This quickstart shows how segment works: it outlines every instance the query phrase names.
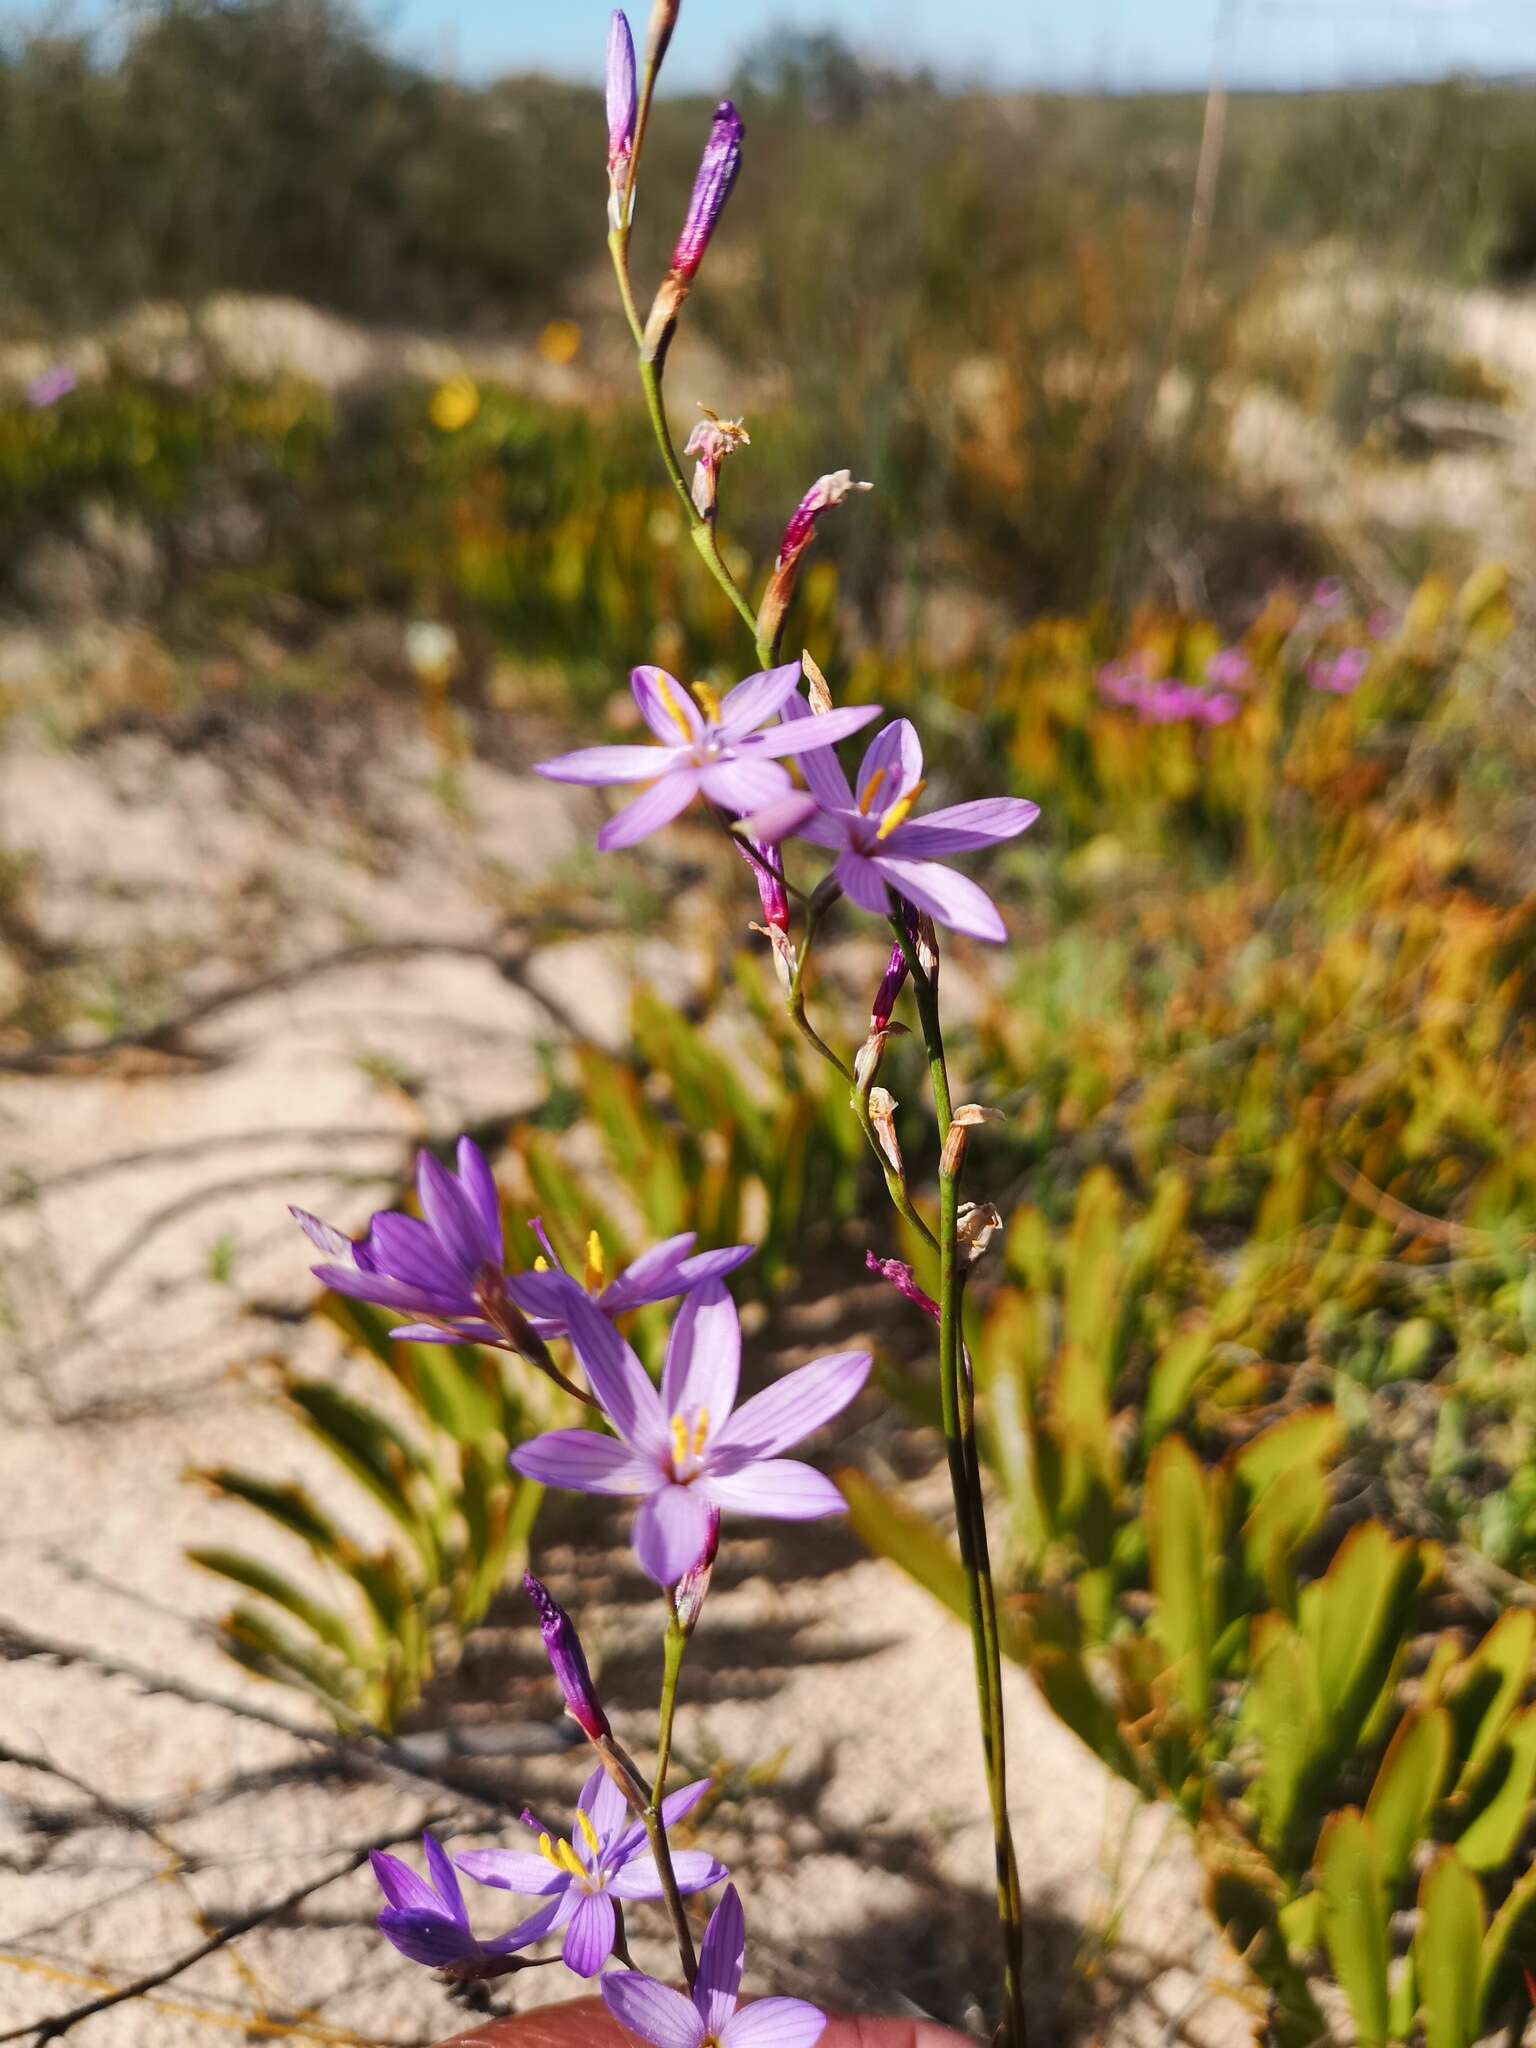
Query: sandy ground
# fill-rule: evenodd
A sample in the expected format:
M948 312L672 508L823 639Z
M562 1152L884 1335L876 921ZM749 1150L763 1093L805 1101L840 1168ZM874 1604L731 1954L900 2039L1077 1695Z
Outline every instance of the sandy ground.
M88 956L109 985L167 956L174 1008L246 983L251 993L213 1007L175 1046L0 1072L0 1499L4 1499L0 1722L0 2041L183 1956L232 1922L335 1870L336 1879L141 1997L82 2022L70 2035L97 2048L253 2039L430 2043L464 2024L464 2007L376 1936L363 1848L435 1817L460 1846L490 1841L523 1804L564 1809L587 1769L515 1603L497 1611L396 1757L340 1749L302 1697L242 1675L210 1635L227 1593L185 1561L184 1546L253 1534L185 1479L188 1466L222 1459L327 1486L326 1470L270 1396L273 1357L342 1377L360 1370L303 1310L313 1287L282 1205L292 1199L354 1224L395 1185L419 1136L516 1116L539 1096L538 1045L559 1042L573 1002L595 1036L616 1034L634 973L680 990L687 965L638 940L574 940L521 967L504 920L508 875L525 891L580 857L595 814L591 799L481 764L466 769L462 817L430 795L435 759L403 709L351 729L346 709L293 763L256 747L180 749L154 730L126 730L73 754L18 741L0 755L0 849L31 863L31 917L49 944ZM962 1633L923 1594L829 1527L740 1535L724 1559L685 1682L678 1764L722 1778L701 1833L743 1881L755 1988L812 1993L844 2007L982 2021L970 1993L989 1973L988 1840ZM1230 1968L1201 1914L1193 1855L1166 1815L1133 1805L1011 1672L1013 1791L1042 2034L1131 2043L1240 2040L1248 2026L1214 1981ZM552 1513L539 1534L550 1578L581 1612L622 1740L649 1753L658 1612L626 1558L621 1521ZM503 2007L568 1996L570 1981L556 1968L497 1987ZM790 1318L756 1377L828 1346ZM839 1456L879 1449L889 1420L863 1406L838 1439ZM637 1960L664 1969L660 1918L635 1914ZM18 1636L80 1649L78 1661L24 1654Z

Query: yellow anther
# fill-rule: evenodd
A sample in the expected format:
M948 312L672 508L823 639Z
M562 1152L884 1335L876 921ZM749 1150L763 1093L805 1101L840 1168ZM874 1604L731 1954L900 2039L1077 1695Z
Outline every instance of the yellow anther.
M550 1262L544 1255L540 1254L535 1259L533 1269L538 1272L546 1272L551 1270Z
M588 1291L597 1291L603 1287L605 1278L605 1257L602 1243L597 1231L592 1229L587 1240L585 1283Z
M546 1831L539 1836L538 1853L553 1866L557 1868L561 1867L552 1838Z
M859 810L862 815L869 815L877 795L886 777L886 770L882 767L877 767L870 777L868 784L859 801Z
M701 1407L697 1414L691 1445L692 1454L696 1457L701 1456L707 1439L709 1424L708 1411Z
M656 688L667 710L680 730L685 740L692 742L694 735L694 729L672 691L669 680L658 672L654 678Z
M600 1854L600 1843L595 1829L586 1810L577 1809L577 1821L584 1840L594 1858Z
M890 836L908 817L925 787L924 781L920 780L909 792L892 805L882 818L876 834L877 839L883 840Z
M710 724L719 724L721 711L720 701L716 692L707 682L695 681L692 685L692 693Z
M689 1456L689 1434L686 1422L681 1415L674 1415L671 1426L674 1451L674 1466L680 1469Z
M573 1876L580 1877L586 1874L580 1859L569 1841L560 1840L557 1851L559 1864Z

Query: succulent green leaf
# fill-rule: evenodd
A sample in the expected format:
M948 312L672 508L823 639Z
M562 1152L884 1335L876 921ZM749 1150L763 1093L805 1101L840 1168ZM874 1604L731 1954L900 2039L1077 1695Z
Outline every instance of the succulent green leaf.
M1463 1760L1456 1791L1464 1793L1473 1785L1489 1761L1530 1676L1533 1649L1536 1645L1536 1613L1528 1608L1513 1608L1501 1616L1454 1674L1447 1688L1447 1702L1455 1724L1457 1755Z
M1453 1849L1444 1849L1425 1874L1419 1893L1419 1918L1414 1947L1417 1980L1422 2006L1426 2048L1469 2048L1481 2032L1481 1967L1486 1918L1481 1886Z
M1329 1818L1320 1839L1317 1868L1323 1938L1336 1976L1347 1997L1362 2048L1384 2048L1390 2036L1388 1968L1390 1957L1387 1897L1375 1833L1360 1812L1350 1809Z
M1471 1798L1476 1810L1457 1840L1458 1853L1471 1870L1489 1872L1502 1868L1513 1855L1533 1815L1532 1796L1536 1786L1536 1708L1530 1708L1510 1720L1493 1753L1480 1772Z
M1452 1735L1450 1718L1443 1708L1407 1714L1396 1731L1381 1764L1365 1810L1377 1837L1384 1879L1389 1889L1395 1888L1408 1873L1415 1848L1430 1832L1430 1822L1450 1767Z
M1210 1710L1218 1557L1213 1554L1210 1498L1205 1470L1183 1439L1168 1438L1158 1447L1148 1467L1144 1511L1152 1589L1156 1600L1155 1628L1173 1668L1179 1695L1188 1713L1202 1723Z

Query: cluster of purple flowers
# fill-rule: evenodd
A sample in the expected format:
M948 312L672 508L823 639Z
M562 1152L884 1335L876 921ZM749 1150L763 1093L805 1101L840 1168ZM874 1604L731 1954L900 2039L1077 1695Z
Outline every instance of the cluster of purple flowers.
M1204 686L1171 678L1154 678L1149 672L1145 657L1137 654L1124 661L1107 664L1098 674L1098 689L1106 703L1135 711L1143 723L1218 726L1230 723L1242 710L1241 692L1252 673L1246 656L1235 646L1221 650L1208 664Z

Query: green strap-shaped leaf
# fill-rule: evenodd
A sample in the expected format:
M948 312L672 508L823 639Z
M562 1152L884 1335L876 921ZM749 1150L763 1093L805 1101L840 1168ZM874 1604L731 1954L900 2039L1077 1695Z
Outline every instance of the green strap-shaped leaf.
M1319 1720L1314 1670L1296 1629L1280 1614L1268 1614L1254 1624L1250 1645L1251 1676L1242 1710L1241 1723L1244 1735L1258 1744L1263 1765L1251 1792L1260 1816L1262 1844L1274 1855L1280 1855L1292 1832L1302 1791L1318 1765L1320 1753Z
M1324 1577L1307 1588L1299 1604L1300 1626L1314 1658L1323 1737L1330 1753L1338 1757L1351 1750L1382 1695L1407 1634L1422 1567L1416 1545L1395 1539L1380 1523L1366 1522L1356 1527L1344 1541Z
M1321 1835L1317 1861L1318 1887L1322 1896L1321 1921L1324 1941L1337 1979L1346 1994L1362 2048L1384 2048L1389 2038L1389 1996L1388 1973L1390 1954L1387 1899L1377 1842L1371 1826L1356 1809L1331 1816Z
M1426 2048L1470 2048L1480 2033L1482 1954L1487 1919L1481 1886L1453 1849L1444 1849L1425 1874L1419 1893L1419 1923L1415 1937L1416 1976L1422 2008Z
M413 1496L413 1481L420 1475L435 1478L419 1447L367 1405L321 1381L290 1382L288 1393L318 1440L366 1487L414 1542L431 1577L438 1575L442 1551L440 1533Z
M1397 1729L1380 1766L1365 1810L1376 1834L1385 1882L1391 1890L1407 1875L1415 1847L1430 1833L1430 1820L1441 1793L1451 1761L1452 1732L1449 1715L1442 1709L1407 1714Z
M303 1541L318 1555L345 1565L353 1554L353 1546L317 1506L307 1492L297 1484L272 1482L233 1467L200 1468L189 1474L214 1491L251 1506Z
M1523 1984L1523 1970L1536 1967L1536 1867L1531 1867L1517 1880L1495 1915L1483 1944L1481 1960L1479 2027L1484 2031L1512 2005L1523 2011L1529 2003Z
M1532 1794L1536 1786L1536 1707L1517 1715L1508 1725L1493 1754L1480 1773L1471 1800L1476 1810L1457 1840L1458 1853L1471 1870L1488 1872L1500 1869L1514 1853L1531 1815Z
M1536 1613L1528 1608L1514 1608L1503 1614L1454 1674L1447 1689L1447 1700L1456 1728L1456 1750L1463 1763L1456 1787L1458 1793L1467 1793L1488 1763L1528 1680L1536 1641Z
M1155 1629L1173 1666L1179 1696L1190 1715L1203 1724L1210 1711L1212 1647L1215 1635L1216 1558L1212 1555L1210 1502L1206 1472L1183 1439L1169 1437L1158 1447L1148 1467L1143 1515L1147 1533L1150 1578L1156 1601Z
M199 1567L262 1595L287 1611L320 1640L356 1666L365 1664L368 1657L358 1637L341 1616L260 1560L238 1552L215 1547L202 1547L187 1550L188 1559Z
M1143 1408L1142 1441L1149 1447L1156 1444L1183 1415L1211 1360L1214 1339L1210 1328L1204 1325L1178 1333L1164 1346L1151 1369Z

